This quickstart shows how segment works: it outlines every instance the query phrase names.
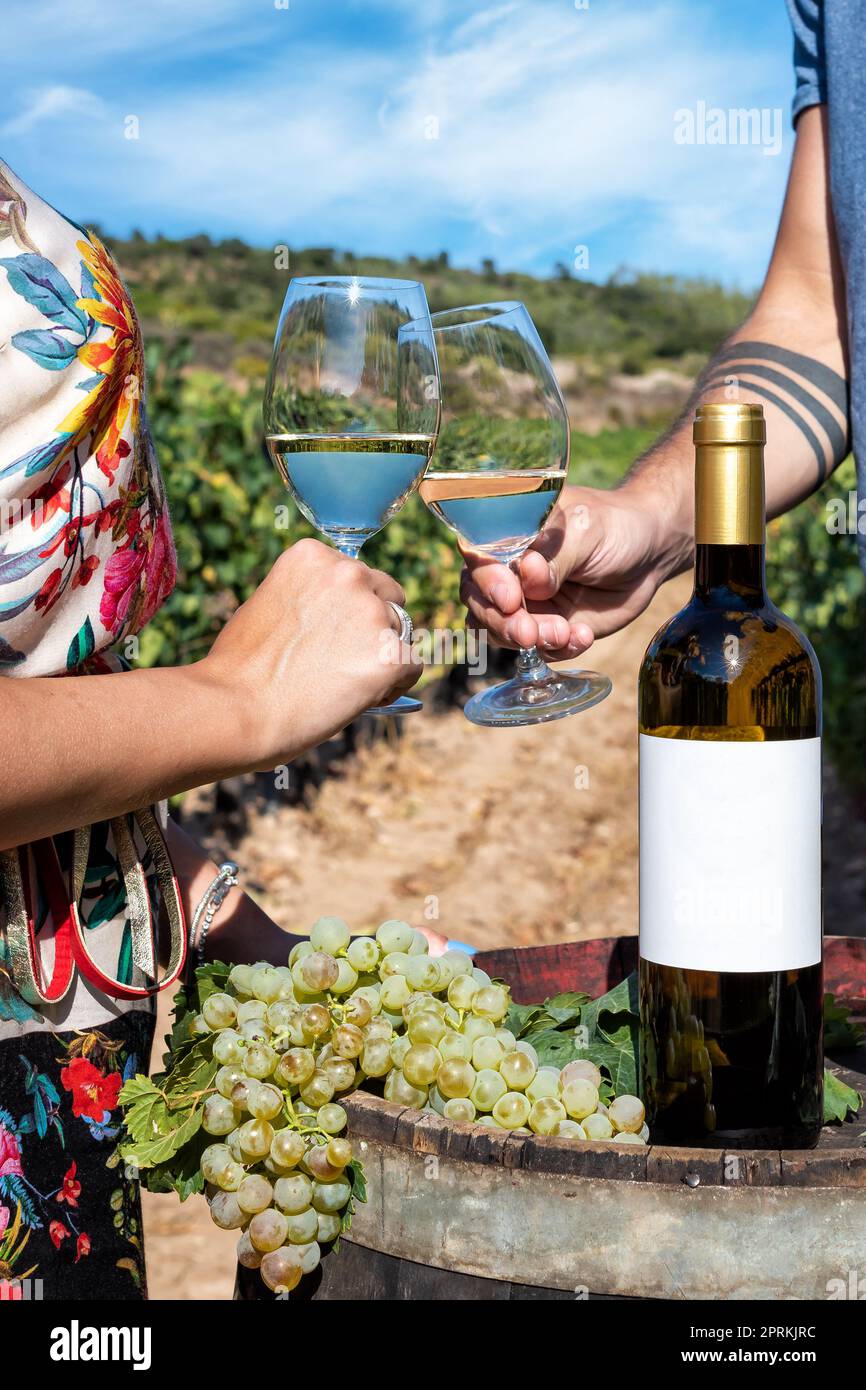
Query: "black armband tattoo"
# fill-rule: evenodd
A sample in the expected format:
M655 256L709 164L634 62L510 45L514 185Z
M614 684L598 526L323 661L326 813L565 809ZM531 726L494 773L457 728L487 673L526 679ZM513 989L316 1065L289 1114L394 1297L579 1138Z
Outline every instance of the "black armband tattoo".
M819 483L846 455L849 448L849 390L847 381L838 373L818 360L771 343L741 340L724 348L710 365L704 389L726 387L732 375L757 396L773 404L797 426L815 454ZM816 390L834 405L843 418L844 425L819 397ZM823 431L828 444L822 441L814 426ZM783 397L770 387L785 391Z

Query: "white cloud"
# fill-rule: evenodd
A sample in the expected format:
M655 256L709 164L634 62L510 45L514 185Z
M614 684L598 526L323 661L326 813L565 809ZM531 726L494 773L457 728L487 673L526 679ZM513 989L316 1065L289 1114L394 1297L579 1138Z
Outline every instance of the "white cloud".
M84 89L61 85L56 85L28 93L25 105L18 115L0 125L0 136L13 137L28 133L34 126L61 116L73 116L89 118L98 118L104 114L104 103L97 95Z

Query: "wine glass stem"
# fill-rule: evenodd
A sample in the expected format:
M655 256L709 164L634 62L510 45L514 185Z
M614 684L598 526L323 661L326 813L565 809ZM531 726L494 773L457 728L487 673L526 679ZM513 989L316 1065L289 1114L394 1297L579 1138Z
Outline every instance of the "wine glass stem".
M352 539L342 539L334 541L335 546L341 553L349 558L357 559L362 548L363 542Z
M520 680L528 682L535 682L545 679L550 673L548 667L539 654L536 646L521 648L517 658L517 675Z

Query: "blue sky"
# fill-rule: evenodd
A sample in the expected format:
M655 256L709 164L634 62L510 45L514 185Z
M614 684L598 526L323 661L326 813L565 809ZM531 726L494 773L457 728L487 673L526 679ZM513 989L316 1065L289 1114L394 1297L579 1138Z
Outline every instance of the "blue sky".
M222 0L0 0L5 54L0 154L24 180L77 221L97 221L110 232L237 235L258 245L332 245L365 253L430 255L446 248L456 264L474 265L489 254L500 266L548 273L556 261L571 263L577 245L589 248L588 278L601 279L619 266L708 276L750 289L760 281L770 251L790 157L791 35L783 0L588 0L586 9L562 0ZM675 111L696 109L706 107L781 109L781 148L771 154L759 144L684 144L674 141ZM138 139L126 139L130 115L138 119Z

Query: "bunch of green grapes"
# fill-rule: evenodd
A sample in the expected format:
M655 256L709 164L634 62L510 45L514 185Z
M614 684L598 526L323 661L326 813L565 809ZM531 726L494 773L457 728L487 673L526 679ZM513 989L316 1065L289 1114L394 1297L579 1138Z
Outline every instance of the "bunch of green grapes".
M510 991L473 965L470 955L457 949L431 959L426 937L401 920L384 922L374 936L352 936L341 918L321 918L290 954L287 966L237 965L230 971L225 992L210 994L191 1024L193 1034L214 1034L215 1088L204 1104L203 1129L216 1140L203 1151L201 1165L213 1219L221 1228L241 1230L237 1259L247 1268L258 1268L269 1290L288 1292L320 1263L321 1247L338 1237L351 1195L352 1145L343 1135L348 1115L338 1100L369 1079L383 1084L385 1098L413 1108L434 1110L453 1122L478 1122L524 1133L645 1143L644 1107L635 1096L619 1096L606 1107L600 1098L601 1073L588 1059L559 1068L539 1065L535 1050L503 1026L510 1004Z

